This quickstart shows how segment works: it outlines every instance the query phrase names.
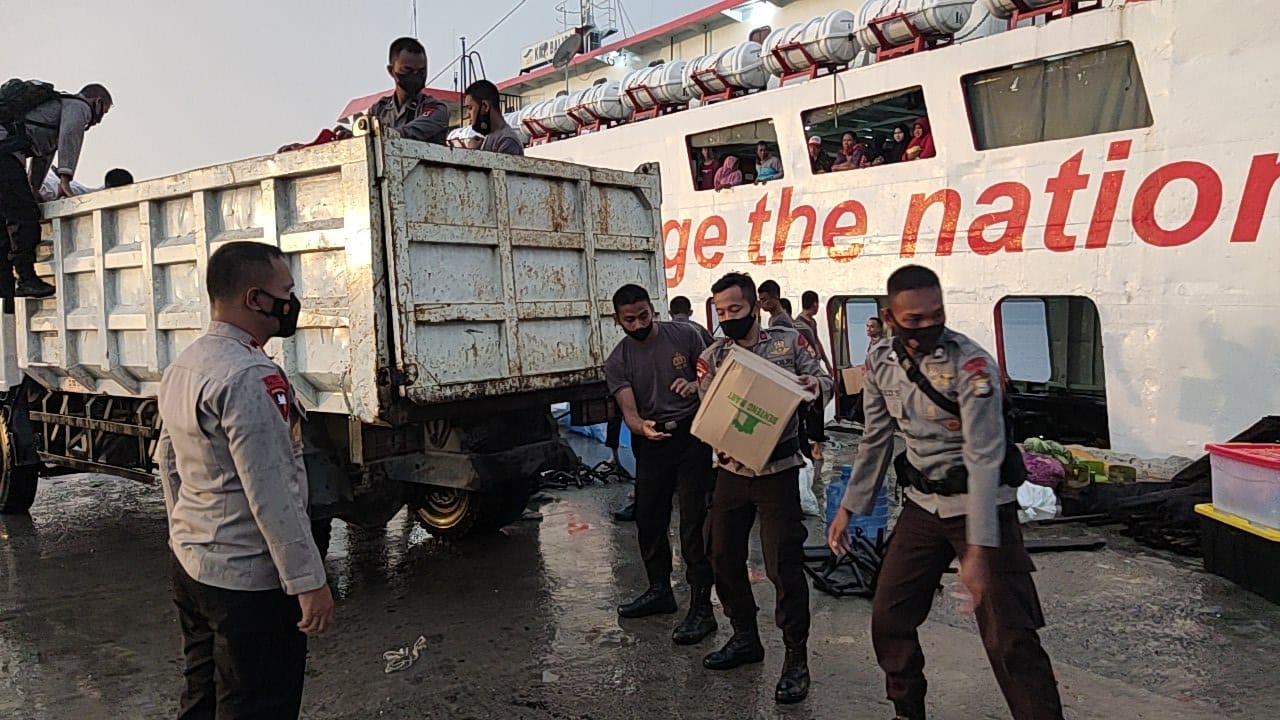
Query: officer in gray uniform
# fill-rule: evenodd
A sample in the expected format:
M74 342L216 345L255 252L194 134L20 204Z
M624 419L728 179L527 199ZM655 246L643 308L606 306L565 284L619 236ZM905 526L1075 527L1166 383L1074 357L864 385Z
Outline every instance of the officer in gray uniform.
M157 397L162 426L157 454L168 516L169 544L176 561L172 574L185 652L185 685L178 718L297 718L300 708L308 635L322 634L333 622L334 606L321 556L312 537L307 511L308 489L301 443L302 410L284 373L261 349L271 336L288 337L296 331L299 309L287 260L276 247L254 242L229 242L209 258L206 285L210 296L212 321L206 333L187 347L165 371Z
M390 47L387 70L397 85L393 94L380 98L370 109L367 114L378 119L383 129L392 129L392 133L410 139L445 145L451 116L447 106L432 96L422 92L426 84L427 58L425 49L417 39L403 37L394 41Z
M887 694L901 720L924 720L927 683L917 629L926 619L941 576L958 555L961 580L965 586L990 663L1015 720L1061 720L1062 708L1050 660L1036 633L1045 624L1031 572L1035 569L1024 547L1017 516L1016 486L1026 477L1020 454L1006 433L1000 370L989 354L967 337L946 328L941 286L935 273L921 266L905 266L888 278L888 320L894 327L894 339L873 344L868 353L864 391L865 429L842 506L829 528L828 543L838 554L847 550L849 513L870 514L893 449L895 428L906 436L906 451L894 463L900 483L907 484L905 505L894 527L882 565L873 602L872 637L877 659L886 675Z
M798 416L792 414L767 465L757 472L717 452L718 469L708 526L717 593L735 632L723 648L704 657L704 666L717 671L762 661L765 653L758 634L757 611L746 566L750 531L758 514L761 525L760 535L767 575L776 588L776 622L783 632L786 653L781 677L775 688L775 699L781 703L799 702L808 695L810 678L807 661L807 641L810 624L807 581L803 569L806 530L799 498L798 477L802 461ZM700 393L705 394L732 346L744 348L798 376L802 384L821 399L829 398L833 385L802 337L793 328L761 328L755 283L748 275L730 272L712 285L713 299L725 338L719 339L703 353L696 366Z

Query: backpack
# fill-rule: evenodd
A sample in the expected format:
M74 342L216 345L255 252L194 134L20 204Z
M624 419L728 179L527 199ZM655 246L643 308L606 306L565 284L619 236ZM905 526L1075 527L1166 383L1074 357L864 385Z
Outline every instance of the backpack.
M35 108L52 100L58 99L63 96L50 84L35 80L24 80L13 78L0 85L0 124L7 125L24 121L25 116ZM30 123L44 126L44 123Z

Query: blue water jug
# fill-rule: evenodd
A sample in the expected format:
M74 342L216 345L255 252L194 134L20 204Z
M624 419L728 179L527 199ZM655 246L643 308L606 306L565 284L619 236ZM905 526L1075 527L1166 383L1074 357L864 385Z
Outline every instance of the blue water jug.
M851 514L848 532L852 534L860 527L864 535L874 543L878 535L886 532L889 512L888 485L887 480L881 487L871 514L867 515ZM852 474L852 465L846 464L841 466L839 476L828 485L826 495L826 517L829 526L839 508Z

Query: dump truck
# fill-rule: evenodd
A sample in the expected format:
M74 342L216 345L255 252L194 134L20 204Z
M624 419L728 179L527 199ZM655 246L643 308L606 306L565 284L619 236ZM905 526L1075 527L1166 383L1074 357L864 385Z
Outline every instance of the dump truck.
M306 466L318 539L333 517L364 527L384 526L405 504L433 535L452 539L506 524L521 516L540 471L577 466L548 411L551 403L570 401L577 423L598 422L605 402L603 361L621 333L612 321L611 293L623 283L640 283L662 300L665 280L660 243L660 186L656 165L631 172L444 147L384 136L363 120L352 139L210 167L45 204L38 272L59 289L53 298L6 300L1 329L0 512L27 512L42 475L87 471L154 483L159 420L155 396L167 365L211 320L204 284L208 257L222 242L249 240L277 246L287 255L302 303L298 332L263 348L286 370L307 412L304 433Z

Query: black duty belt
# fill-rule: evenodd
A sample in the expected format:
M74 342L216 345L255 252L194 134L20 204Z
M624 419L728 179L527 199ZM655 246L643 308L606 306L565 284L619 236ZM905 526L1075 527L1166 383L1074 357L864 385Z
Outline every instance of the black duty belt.
M911 487L923 493L947 496L964 494L968 493L968 468L962 463L949 467L942 479L930 479L909 462L905 451L894 458L894 466L897 477L898 484L904 487ZM1026 480L1026 470L1018 447L1010 442L1006 449L1006 454L1000 470L1000 486L1019 487Z

